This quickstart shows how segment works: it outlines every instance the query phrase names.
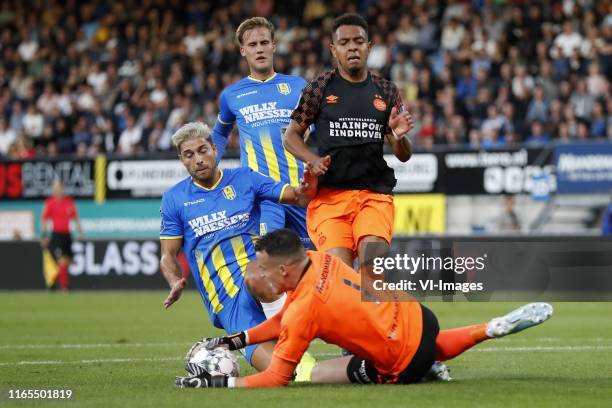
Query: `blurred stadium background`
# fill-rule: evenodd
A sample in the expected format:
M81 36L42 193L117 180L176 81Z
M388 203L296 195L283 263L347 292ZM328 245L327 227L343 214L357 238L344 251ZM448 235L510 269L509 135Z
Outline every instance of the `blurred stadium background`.
M368 67L395 82L417 123L410 135L416 153L405 166L388 156L397 176L395 233L398 241L418 237L554 237L568 242L610 234L612 179L612 6L610 1L582 0L547 0L535 2L518 0L379 0L341 1L299 0L209 1L147 0L142 1L4 0L0 2L0 228L1 290L45 289L39 240L41 207L55 178L63 180L67 194L76 198L86 240L74 242L75 261L69 272L73 289L166 289L159 271L159 203L162 191L187 175L170 146L170 136L183 123L196 120L215 125L220 90L248 74L233 39L236 26L245 18L256 15L268 17L276 26L276 70L310 79L333 64L329 50L331 19L344 12L359 12L369 20L372 45ZM38 332L47 318L64 329L79 301L104 307L105 301L79 293L71 299L0 293L0 302L8 312L5 323L22 335L4 333L4 360L46 359L44 352L11 354L11 346L31 342L72 343L109 340L119 344L152 335L149 330L123 338L121 328L131 334L128 323L107 336L53 336ZM611 306L575 306L574 310L591 310L594 320L579 339L612 336L608 320L606 332L597 330ZM206 324L206 317L191 293L181 310L197 316L183 324ZM222 167L238 166L237 134L233 134ZM160 339L180 335L181 351L196 334L182 330L166 329ZM135 299L161 307L164 291L143 299L137 295ZM50 312L56 306L69 319L62 323ZM172 327L172 318L160 317L163 326ZM79 314L77 329L88 322ZM123 297L113 293L108 300L112 303ZM463 325L473 319L452 320ZM24 318L29 324L18 329Z

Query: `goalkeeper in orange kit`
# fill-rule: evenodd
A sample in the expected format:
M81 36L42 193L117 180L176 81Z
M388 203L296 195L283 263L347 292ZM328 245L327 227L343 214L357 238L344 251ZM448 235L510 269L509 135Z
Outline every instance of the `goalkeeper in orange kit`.
M433 312L416 301L402 302L362 302L358 274L338 258L322 252L306 251L297 235L285 228L263 236L256 244L258 267L277 293L287 292L288 296L283 310L274 317L251 329L230 336L205 339L209 348L224 346L234 350L250 345L277 339L270 365L264 372L244 377L233 377L211 374L202 368L188 365L187 369L194 375L187 377L177 377L176 385L180 387L274 387L285 386L292 380L295 368L313 339L318 338L346 349L355 355L320 362L312 371L312 383L413 383L421 380L436 360L444 361L453 358L482 341L511 334L541 323L552 316L552 307L545 303L530 303L504 316L482 324L440 331L437 319Z

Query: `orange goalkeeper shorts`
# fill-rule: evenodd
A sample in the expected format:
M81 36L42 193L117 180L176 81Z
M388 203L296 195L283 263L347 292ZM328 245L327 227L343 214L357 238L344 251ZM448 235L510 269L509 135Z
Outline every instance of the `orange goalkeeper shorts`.
M362 238L368 236L378 236L391 243L394 215L393 195L375 193L367 190L340 190L328 188L321 188L318 193L310 202L307 209L306 223L310 238L318 250L324 251L338 247L349 248L355 253Z

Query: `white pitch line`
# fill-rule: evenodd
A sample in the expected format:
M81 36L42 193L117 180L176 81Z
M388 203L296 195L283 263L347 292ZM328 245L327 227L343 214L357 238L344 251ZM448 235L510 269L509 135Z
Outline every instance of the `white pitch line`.
M174 342L176 343L102 343L80 344L33 344L11 345L0 345L0 350L7 349L45 349L49 348L60 349L82 349L105 348L137 347L155 347L178 346L189 346L189 343L180 343Z
M166 347L181 346L188 347L193 343L173 342L151 342L149 343L94 343L72 344L27 344L5 345L0 345L0 350L40 349L85 349L108 348L139 347ZM574 338L570 339L564 338L559 338L548 337L544 338L503 338L495 340L496 343L517 343L536 342L551 343L573 341L573 342L592 343L612 342L612 338ZM311 344L328 344L319 339L315 339Z
M602 350L612 350L612 345L604 345L602 346L535 346L513 347L490 347L476 348L470 351L479 352L510 352L533 351L579 351Z
M166 357L164 358L121 358L99 359L74 360L70 361L55 360L33 361L0 362L0 367L7 366L47 365L70 365L110 363L158 362L177 361L183 360L183 357ZM595 351L612 350L612 345L605 345L603 346L545 346L523 347L500 347L478 348L469 351L474 352L514 352L537 351L551 351L564 352L587 351ZM339 357L342 355L338 352L322 352L318 353L313 353L315 357Z
M594 343L608 342L612 342L612 338L592 337L594 338L557 338L553 337L533 338L510 338L506 337L504 338L496 339L495 342L512 343L543 342L546 343L565 342L570 341L574 342L589 343L596 342Z
M179 360L184 359L181 357L168 357L166 358L122 358L100 359L76 360L72 361L51 360L41 361L30 361L6 362L0 362L0 366L12 366L35 365L59 365L82 364L114 363L150 362L159 362Z

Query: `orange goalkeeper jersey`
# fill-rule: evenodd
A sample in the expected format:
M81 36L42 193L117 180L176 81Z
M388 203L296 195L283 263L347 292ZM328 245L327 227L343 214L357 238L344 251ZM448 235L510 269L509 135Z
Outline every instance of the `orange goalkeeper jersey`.
M289 293L283 310L273 318L247 331L248 344L254 344L278 338L269 368L262 372L245 378L248 387L282 386L290 382L295 367L313 339L319 338L329 343L335 344L373 363L381 375L396 376L406 368L416 352L421 339L422 325L421 307L417 302L372 302L361 300L360 275L338 258L322 252L308 251L307 255L311 262L294 291Z

